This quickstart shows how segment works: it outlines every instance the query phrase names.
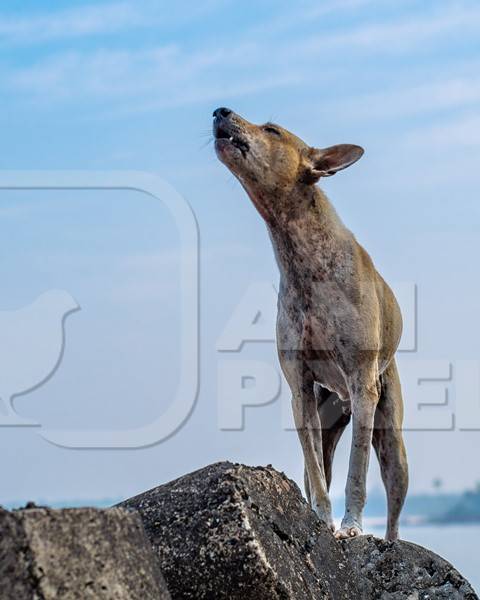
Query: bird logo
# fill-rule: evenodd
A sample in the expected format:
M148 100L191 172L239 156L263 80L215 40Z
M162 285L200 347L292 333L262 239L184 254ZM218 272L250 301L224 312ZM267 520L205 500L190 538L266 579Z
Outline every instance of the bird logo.
M68 292L60 290L50 290L40 295L33 303L18 310L0 311L0 426L34 426L39 424L25 419L15 412L12 402L15 397L26 394L40 387L54 375L60 364L63 357L65 342L65 322L67 317L74 312L80 310L80 306Z

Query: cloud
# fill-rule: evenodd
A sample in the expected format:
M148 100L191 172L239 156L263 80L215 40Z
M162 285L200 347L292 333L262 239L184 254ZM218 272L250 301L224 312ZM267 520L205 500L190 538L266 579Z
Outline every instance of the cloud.
M382 189L385 194L394 196L400 191L408 203L413 198L420 198L423 203L427 197L431 200L459 194L466 198L476 195L471 191L479 187L478 166L480 159L480 116L475 113L466 113L459 115L443 115L433 122L424 123L422 119L413 123L406 120L406 131L397 131L389 141L382 138L370 164L371 173L366 175L365 185L371 185L377 195ZM422 198L423 193L429 195Z
M402 85L388 90L358 96L353 99L335 103L336 110L350 120L365 119L377 120L383 118L392 118L409 117L421 114L432 114L436 112L469 106L480 102L480 82L476 76L479 67L477 63L472 69L470 76L456 77L438 81L431 81L406 87Z
M14 70L4 76L7 86L37 100L54 101L110 99L115 100L115 107L109 107L123 113L128 105L133 112L183 105L212 100L220 96L225 98L248 94L297 82L298 78L292 73L275 72L254 74L249 68L254 60L257 48L247 43L227 51L223 48L203 49L190 53L174 45L137 50L102 50L90 52L69 52L58 55L28 67ZM133 104L128 101L133 98L138 100ZM223 78L217 73L225 71Z
M172 23L189 21L207 13L217 6L221 0L205 0L201 3L193 4L186 11L181 5L177 8L170 3L151 0L130 1L123 1L85 5L66 9L35 14L23 17L9 15L8 13L0 14L0 43L7 45L26 45L99 35L110 34L129 31L129 33L138 28L158 28Z
M465 115L439 123L425 127L421 127L405 135L405 143L424 147L433 148L437 151L443 151L447 150L449 154L455 153L457 156L460 149L464 150L473 148L480 151L480 115L475 113ZM475 157L475 162L478 163L478 157Z
M360 51L375 54L396 52L412 54L429 42L442 44L448 35L465 38L476 33L480 24L480 9L469 3L444 4L432 13L427 10L411 11L399 18L373 23L370 14L360 15L364 22L352 26L333 29L325 27L314 36L301 35L305 15L320 18L324 11L343 11L364 6L373 0L346 0L318 6L308 4L309 9L291 17L291 35L283 37L282 30L287 26L286 15L272 24L264 22L271 35L253 35L251 30L239 31L222 44L204 33L187 42L178 37L176 43L167 45L87 49L80 51L61 50L26 66L3 66L3 90L32 101L84 103L88 106L92 101L107 102L110 115L119 115L243 96L278 88L309 84L313 89L312 74L321 70L321 79L328 96L328 81L337 81L344 73L346 60L355 62L361 75ZM357 97L357 110L370 111L372 106L387 117L400 105L405 113L428 109L430 92L437 106L474 103L479 91L465 78L450 78L447 83L419 84L417 88L399 93L398 100L393 97L396 92L378 92L371 97ZM137 10L129 2L66 11L46 20L45 35L51 36L69 29L74 32L93 32L102 27L121 28L127 21L134 24L144 23L147 3ZM24 33L33 27L34 18L26 24L16 23ZM392 80L395 74L391 72L385 75Z
M4 43L33 43L56 39L76 37L89 35L110 33L146 23L147 14L143 14L133 4L126 2L109 3L111 4L81 6L60 11L26 17L11 17L4 15L0 17L0 40Z
M13 88L40 96L48 95L49 99L59 98L63 99L94 96L107 96L131 92L135 94L151 91L153 86L158 85L159 80L172 74L171 70L176 61L174 57L177 51L173 45L161 48L134 52L126 50L102 50L91 52L66 52L54 56L29 67L14 70L11 74L9 82Z
M303 53L317 53L324 50L337 51L340 46L343 52L352 48L373 51L377 53L381 51L392 52L402 51L411 52L415 44L427 42L443 36L451 32L465 36L470 33L477 36L480 23L480 10L479 6L465 5L462 9L456 5L433 14L429 13L410 15L406 18L378 23L367 23L351 29L336 31L311 37L302 42L298 48Z
M314 4L307 2L296 2L294 11L283 13L278 16L272 15L268 21L258 24L249 31L249 35L277 35L286 32L306 23L312 23L330 14L338 14L347 11L354 11L374 3L377 0L326 0L320 4Z

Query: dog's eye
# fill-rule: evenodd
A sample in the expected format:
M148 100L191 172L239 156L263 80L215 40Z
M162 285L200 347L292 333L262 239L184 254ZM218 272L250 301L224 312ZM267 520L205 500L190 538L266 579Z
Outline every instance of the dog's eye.
M273 127L269 126L264 126L264 131L270 133L280 136L281 134L279 130Z

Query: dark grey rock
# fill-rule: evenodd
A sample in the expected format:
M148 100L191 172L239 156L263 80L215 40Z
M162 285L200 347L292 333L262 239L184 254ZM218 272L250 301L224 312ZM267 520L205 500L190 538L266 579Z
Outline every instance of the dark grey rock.
M162 570L173 598L218 599L326 599L345 600L359 597L355 579L350 576L349 568L341 547L304 501L296 484L272 468L254 468L220 462L128 500L120 505L139 511L147 533L160 560Z
M140 512L147 534L158 557L173 599L217 599L270 600L285 599L374 600L414 600L456 599L477 600L476 595L466 580L448 563L430 551L407 542L385 542L369 536L338 542L305 503L296 484L272 468L253 468L224 462L212 465L139 495L120 505Z
M359 583L362 598L386 600L478 600L477 596L469 584L452 565L436 554L418 545L406 541L387 542L368 535L340 542L353 567L354 572L360 574Z
M0 600L88 600L168 600L169 596L158 563L154 557L139 518L119 509L98 510L94 509L76 509L54 510L42 508L31 508L10 513L0 508Z

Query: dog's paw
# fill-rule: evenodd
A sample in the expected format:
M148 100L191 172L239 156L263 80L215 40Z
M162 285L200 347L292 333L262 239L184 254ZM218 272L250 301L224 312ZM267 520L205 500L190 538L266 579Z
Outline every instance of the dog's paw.
M331 517L323 515L321 516L317 514L318 519L324 523L328 529L332 534L335 534L336 528L336 527Z
M355 537L361 536L363 533L362 528L357 522L351 521L353 522L342 522L340 529L335 532L335 537L340 540L345 539L349 539Z
M329 531L334 535L335 535L336 529L336 527L334 523L332 522L326 522L324 521Z
M318 519L324 523L327 527L328 530L334 535L335 535L335 530L336 528L331 515L329 512L320 511L316 511Z
M336 528L332 518L331 509L330 505L325 506L315 505L314 510L319 520L323 522L331 532L334 535Z

